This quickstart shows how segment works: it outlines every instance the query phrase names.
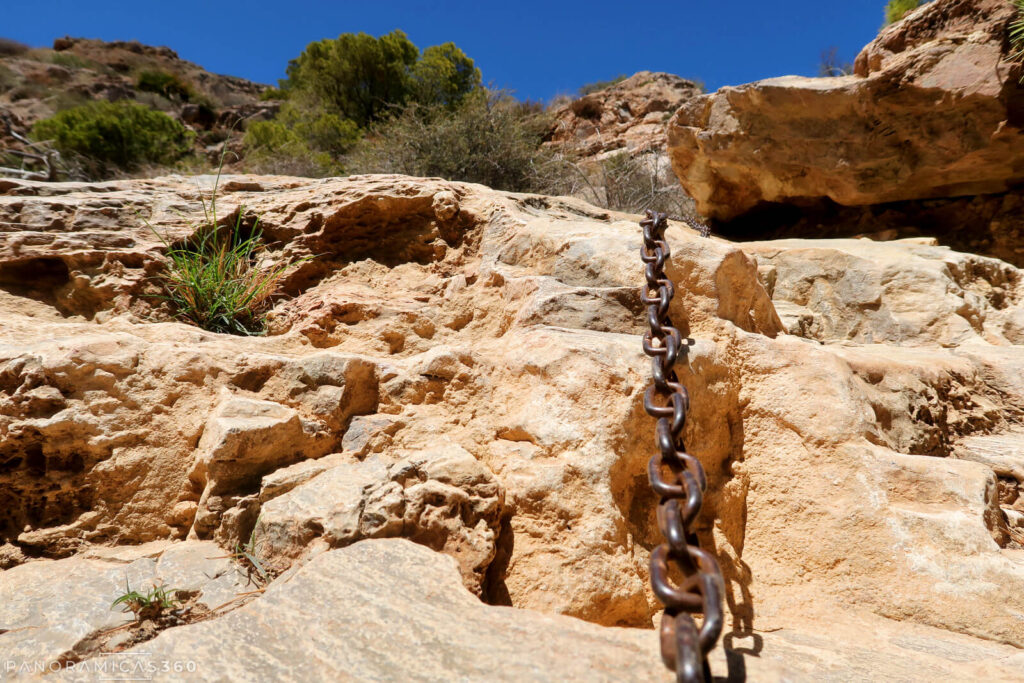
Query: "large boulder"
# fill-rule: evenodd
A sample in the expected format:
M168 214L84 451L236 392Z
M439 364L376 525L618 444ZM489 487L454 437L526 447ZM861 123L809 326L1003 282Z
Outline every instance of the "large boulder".
M1002 192L1024 180L1024 137L1019 129L1024 118L1020 64L1009 57L1008 28L1017 11L1010 0L934 0L887 28L857 58L856 75L832 78L780 77L722 90L685 102L668 125L668 144L674 170L702 214L718 220L729 220L765 203L829 200L842 205L864 205L905 200Z

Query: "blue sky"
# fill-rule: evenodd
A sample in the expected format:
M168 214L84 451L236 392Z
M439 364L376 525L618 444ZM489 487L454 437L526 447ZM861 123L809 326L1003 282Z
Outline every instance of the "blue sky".
M703 80L710 89L785 74L815 75L822 50L835 45L841 57L850 61L882 24L884 0L784 0L772 2L749 0L612 1L592 0L473 2L461 0L320 1L308 0L250 0L238 3L188 0L0 0L0 35L38 46L49 46L54 38L66 35L138 41L173 47L179 55L212 71L272 84L283 75L287 62L313 40L361 31L376 35L400 28L420 47L452 40L477 62L487 83L514 90L519 97L546 100L560 93L572 93L582 84L642 70L665 71Z

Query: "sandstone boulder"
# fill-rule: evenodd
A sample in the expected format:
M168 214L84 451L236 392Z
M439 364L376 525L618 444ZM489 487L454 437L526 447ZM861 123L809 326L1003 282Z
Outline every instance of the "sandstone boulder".
M1016 10L1010 0L934 0L884 30L857 58L856 75L833 78L780 77L722 90L687 101L668 124L668 147L675 172L703 215L726 221L765 203L804 202L825 199L843 205L861 205L917 199L1003 192L1024 180L1024 171L1018 161L1022 153L1019 79L1022 67L1009 59L1007 31Z

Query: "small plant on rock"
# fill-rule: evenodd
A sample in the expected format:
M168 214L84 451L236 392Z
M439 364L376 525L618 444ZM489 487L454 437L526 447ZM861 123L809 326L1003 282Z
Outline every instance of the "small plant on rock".
M126 578L125 592L112 602L111 609L122 606L122 612L131 612L137 621L157 618L166 612L181 607L181 601L176 597L178 590L168 588L162 584L156 584L145 594L132 590Z
M270 581L270 576L256 555L257 551L254 528L247 543L243 544L237 542L234 552L227 557L236 562L246 573L247 579L250 583L262 588Z

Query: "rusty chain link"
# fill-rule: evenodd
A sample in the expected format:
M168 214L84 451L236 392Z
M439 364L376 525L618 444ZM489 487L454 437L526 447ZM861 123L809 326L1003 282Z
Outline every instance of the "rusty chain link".
M665 540L651 553L650 568L653 592L665 607L660 629L662 659L680 683L711 682L707 656L717 642L723 626L722 597L723 584L720 570L714 556L700 547L693 525L700 512L707 483L705 472L699 460L686 452L681 436L689 406L689 393L678 380L674 367L679 356L685 352L680 332L672 324L668 310L676 289L663 270L671 252L664 235L668 226L666 214L647 211L647 217L639 223L644 231L641 258L645 265L646 285L641 293L650 329L643 337L643 351L652 358L653 380L643 396L646 413L657 419L655 433L658 451L649 461L648 474L651 487L660 498L657 510L658 525ZM681 578L676 586L670 579L669 561L675 565ZM692 614L703 614L699 629Z

